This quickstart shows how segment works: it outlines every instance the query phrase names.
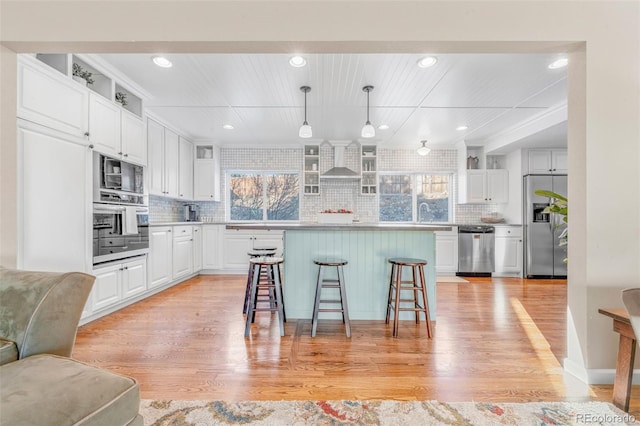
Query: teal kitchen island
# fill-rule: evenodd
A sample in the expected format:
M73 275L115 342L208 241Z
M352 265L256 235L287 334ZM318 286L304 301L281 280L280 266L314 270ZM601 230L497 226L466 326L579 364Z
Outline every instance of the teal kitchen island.
M310 319L312 315L318 268L313 262L314 258L328 256L344 258L349 262L344 268L344 275L350 320L385 320L389 287L390 269L389 259L396 257L420 258L426 260L425 277L428 293L431 320L436 321L435 231L450 230L451 226L427 225L368 225L360 224L338 225L306 224L236 224L227 225L227 229L284 230L284 262L283 275L284 297L287 319ZM339 313L323 313L321 318L341 318ZM413 319L415 314L401 311L401 319ZM412 271L408 268L403 271L408 280Z

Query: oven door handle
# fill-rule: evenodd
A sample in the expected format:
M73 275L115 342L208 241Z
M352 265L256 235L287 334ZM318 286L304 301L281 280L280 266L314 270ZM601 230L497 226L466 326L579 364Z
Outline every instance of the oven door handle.
M94 205L94 209L93 210L94 214L108 214L116 212L123 212L125 211L125 207L116 205Z

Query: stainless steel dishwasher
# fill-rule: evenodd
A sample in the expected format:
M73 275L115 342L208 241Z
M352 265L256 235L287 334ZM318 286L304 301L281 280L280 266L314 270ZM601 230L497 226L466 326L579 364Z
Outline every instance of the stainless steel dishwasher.
M495 269L495 235L493 226L471 225L467 225L458 227L458 245L459 249L458 258L458 271L456 275L461 276L490 276Z

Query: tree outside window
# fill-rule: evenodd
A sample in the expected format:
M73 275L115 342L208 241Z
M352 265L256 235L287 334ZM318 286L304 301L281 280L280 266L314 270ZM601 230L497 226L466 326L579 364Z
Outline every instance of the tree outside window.
M231 221L293 221L299 219L299 204L300 200L299 191L299 175L295 173L269 172L230 172L228 176L228 193L229 197L228 212Z
M384 222L410 222L414 221L433 222L449 222L452 207L450 198L451 174L419 174L405 173L403 174L380 174L379 179L380 192L379 201L379 221Z

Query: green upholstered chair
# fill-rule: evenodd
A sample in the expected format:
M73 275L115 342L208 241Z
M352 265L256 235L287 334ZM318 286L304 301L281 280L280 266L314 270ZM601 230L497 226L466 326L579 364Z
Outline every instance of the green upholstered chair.
M75 340L77 328L83 309L95 280L93 276L78 272L64 273L13 270L0 267L0 425L142 425L142 418L139 414L139 386L134 379L85 364L70 358Z

